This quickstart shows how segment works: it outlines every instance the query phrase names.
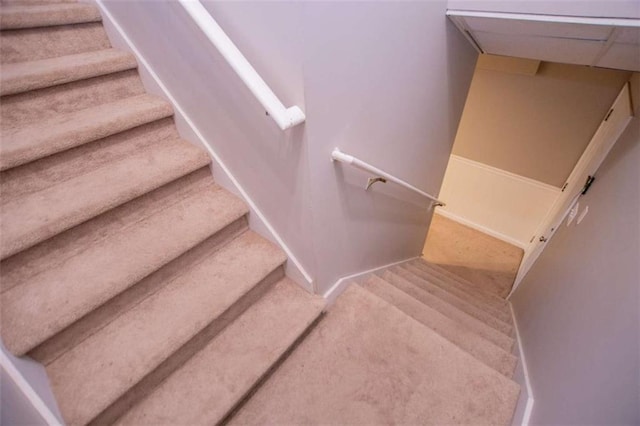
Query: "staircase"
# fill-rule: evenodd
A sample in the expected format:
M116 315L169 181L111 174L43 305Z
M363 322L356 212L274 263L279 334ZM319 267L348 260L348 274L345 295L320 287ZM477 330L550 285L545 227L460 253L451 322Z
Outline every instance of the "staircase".
M375 273L350 286L329 311L325 318L231 420L230 424L247 425L276 424L511 424L521 387L511 379L517 362L512 353L514 342L510 313L507 302L440 267L422 260L415 260Z
M207 153L179 137L170 104L144 92L133 55L111 48L95 6L72 2L41 3L27 0L3 2L0 12L0 192L0 301L3 343L14 355L31 357L44 365L66 424L338 424L353 423L510 424L520 387L511 379L518 360L512 354L514 339L508 303L444 269L422 261L411 261L368 276L345 291L325 317L323 299L307 294L283 275L284 252L249 229L247 204L214 183Z
M31 357L44 365L66 424L108 423L135 424L212 424L223 421L319 318L325 302L306 293L283 275L284 253L248 228L246 203L218 186L211 177L209 156L201 149L181 139L174 125L172 107L164 100L145 93L136 69L135 57L110 47L97 7L74 2L42 4L27 2L3 2L0 14L0 139L0 301L3 343L14 355Z

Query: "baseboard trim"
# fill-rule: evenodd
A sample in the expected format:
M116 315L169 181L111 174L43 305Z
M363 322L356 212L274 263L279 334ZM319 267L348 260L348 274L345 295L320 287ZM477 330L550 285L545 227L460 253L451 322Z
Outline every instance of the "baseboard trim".
M38 394L8 356L0 349L0 367L5 370L10 379L14 382L20 391L42 418L45 423L50 426L56 426L64 424L61 421Z
M323 296L325 299L327 308L331 306L346 289L352 280L358 279L358 278L375 272L384 269L420 258L420 256L416 256L410 258L395 262L346 276L339 279L325 292Z
M528 244L525 243L503 234L459 216L441 208L436 208L435 214L441 215L441 216L484 233L525 250Z
M259 208L244 189L215 151L208 143L196 124L189 118L180 104L152 69L144 56L138 49L101 0L95 0L95 4L99 7L102 13L104 26L110 40L114 46L132 52L138 61L138 69L145 88L152 93L163 97L169 101L174 108L174 119L179 132L186 140L196 141L207 150L213 161L212 168L212 173L217 184L242 198L247 204L250 210L249 223L251 229L280 247L287 254L288 260L285 267L285 274L311 293L318 293L313 278L293 253Z
M523 349L521 337L518 324L512 304L510 301L509 306L516 334L520 361L522 365L525 384L528 398L526 404L520 424L523 426L527 426L529 425L535 400L531 386L529 373L525 354Z

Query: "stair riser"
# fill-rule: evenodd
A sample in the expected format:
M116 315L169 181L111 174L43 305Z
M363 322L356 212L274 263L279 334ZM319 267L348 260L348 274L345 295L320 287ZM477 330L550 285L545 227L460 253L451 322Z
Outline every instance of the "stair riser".
M70 350L90 336L102 329L106 325L151 295L157 292L167 283L166 276L175 276L195 263L202 261L202 257L214 254L222 247L248 229L248 222L245 215L226 227L203 243L164 266L162 270L152 274L110 300L100 307L86 315L59 333L32 350L28 355L44 365L48 365L66 352Z
M485 292L474 284L463 279L439 265L427 264L418 260L418 262L412 262L411 265L441 279L450 281L452 285L475 296L479 299L493 306L497 309L508 309L508 305L507 301L495 295Z
M439 287L429 283L405 269L401 268L392 268L391 272L408 281L422 289L450 304L508 336L511 336L512 331L512 327L508 324L470 303L446 291ZM385 276L384 278L392 282L394 278Z
M485 364L509 378L512 376L517 361L514 356L473 332L459 323L416 301L408 295L378 277L374 276L364 283L360 285L372 293L432 330Z
M162 381L179 368L213 339L248 308L258 300L278 281L284 277L284 268L280 266L270 273L221 315L182 346L153 370L89 422L90 425L97 425L112 424L130 408L154 390Z
M87 251L65 262L53 275L37 276L24 285L2 293L3 321L8 330L4 335L5 344L14 354L21 355L53 336L83 316L182 254L201 243L246 213L246 209L234 209L228 217L216 214L220 207L215 204L228 199L228 194L219 191L208 193L196 191L189 198L175 204L170 210L160 210L143 223L135 226L127 236L118 235L116 239L103 244L110 249L105 252L102 246L89 247ZM161 253L145 249L158 238L158 229L169 229L178 234L170 244L165 242ZM102 220L113 218L115 227L122 208L126 212L134 207L135 200L84 225L94 230ZM94 275L94 269L111 271L100 277ZM74 273L74 279L64 283L64 279L70 273ZM37 306L33 300L35 293L39 296ZM143 200L154 197L154 193L149 193ZM53 306L60 307L54 311Z
M5 129L24 126L54 117L60 114L69 113L138 95L144 94L144 88L136 70L128 70L107 75L69 83L15 95L2 97L0 105L0 116Z
M1 31L0 36L0 53L1 63L11 63L43 59L110 48L110 44L103 26L99 23L88 23L68 26L47 27L30 29Z
M233 407L229 410L225 416L215 423L216 426L228 425L231 420L251 398L255 393L259 391L263 384L267 382L269 379L305 339L318 325L325 317L326 313L322 312L298 337L293 343L271 366L253 385L243 397L239 399Z
M442 314L454 320L463 324L471 330L509 353L512 351L514 342L512 338L475 318L467 314L463 311L434 296L409 282L401 279L386 282L388 282L415 299L428 306L436 310Z
M47 59L30 63L7 64L2 70L0 90L0 96L12 95L59 85L90 78L107 75L113 73L138 68L134 57L129 54L124 54L111 49L107 58L103 56L97 57L92 53L79 54L75 56L92 55L91 60L79 63L72 67L68 66L69 59L62 63L59 58ZM72 55L63 58L75 58Z
M43 202L41 198L22 198L13 203L3 204L1 208L4 220L0 226L0 230L5 236L4 247L12 247L15 252L23 250L101 214L124 203L156 189L163 185L195 171L209 164L209 158L198 150L185 151L172 144L169 150L165 145L157 154L155 159L153 153L147 156L147 162L140 163L140 167L136 168L136 156L130 161L123 160L120 164L109 169L94 170L93 175L104 178L110 185L100 188L93 185L92 180L74 179L69 185L73 186L75 197L67 198L65 203L55 202L66 198L65 187L58 187L57 197L55 192L50 193L50 208L47 212L38 211L37 207ZM146 180L140 180L140 185L130 187L128 180L133 179L140 173L145 174ZM100 190L99 196L95 191ZM25 211L30 213L20 214Z
M100 140L11 169L0 173L0 191L3 195L2 206L11 203L19 198L28 196L72 181L79 176L89 175L104 167L108 168L119 161L125 160L146 151L153 153L154 149L173 141L185 147L185 151L192 150L191 146L178 141L179 137L172 118L166 118Z
M65 25L101 21L101 17L98 9L94 6L81 3L69 3L63 7L28 9L22 9L18 10L11 8L4 9L0 19L0 29L4 30L15 29L36 28L50 26Z
M469 303L474 305L504 322L510 321L510 315L506 312L498 308L479 299L474 295L469 292L451 285L450 281L431 274L426 273L420 269L410 265L401 265L401 267L426 281L427 281L443 289L461 299Z
M85 223L80 225L2 261L0 265L3 278L0 282L0 292L4 293L16 286L27 284L52 268L58 267L72 258L88 250L96 244L102 244L112 236L120 231L128 231L134 229L136 223L141 223L158 212L175 204L182 202L194 193L201 190L206 186L212 184L210 170L204 168L142 196Z
M20 145L16 142L25 138L33 137L33 131L21 129L14 132L6 132L3 137L7 143L6 149L1 153L0 162L0 170L5 170L61 152L91 142L126 131L151 122L172 116L173 112L169 104L157 102L141 105L136 105L136 109L130 113L113 114L103 121L95 122L74 131L70 128L63 127L56 129L55 133L43 136L35 140L31 139L31 144Z

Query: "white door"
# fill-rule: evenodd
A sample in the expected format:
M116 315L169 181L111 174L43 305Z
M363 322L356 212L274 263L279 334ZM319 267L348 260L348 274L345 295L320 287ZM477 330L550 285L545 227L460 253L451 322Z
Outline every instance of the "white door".
M632 118L632 113L629 84L628 82L623 88L597 130L592 139L574 168L564 186L563 191L553 205L549 213L540 226L533 240L526 249L511 294L515 290L522 279L536 260L563 221L569 211L581 194L588 178L595 175L597 170Z

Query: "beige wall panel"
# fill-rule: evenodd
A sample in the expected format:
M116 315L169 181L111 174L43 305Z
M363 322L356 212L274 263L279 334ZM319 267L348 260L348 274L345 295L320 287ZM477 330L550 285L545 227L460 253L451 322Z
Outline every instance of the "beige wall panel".
M629 79L631 72L554 63L541 63L537 73L532 76L476 68L453 150L453 154L519 175L558 187L562 186L625 82Z

